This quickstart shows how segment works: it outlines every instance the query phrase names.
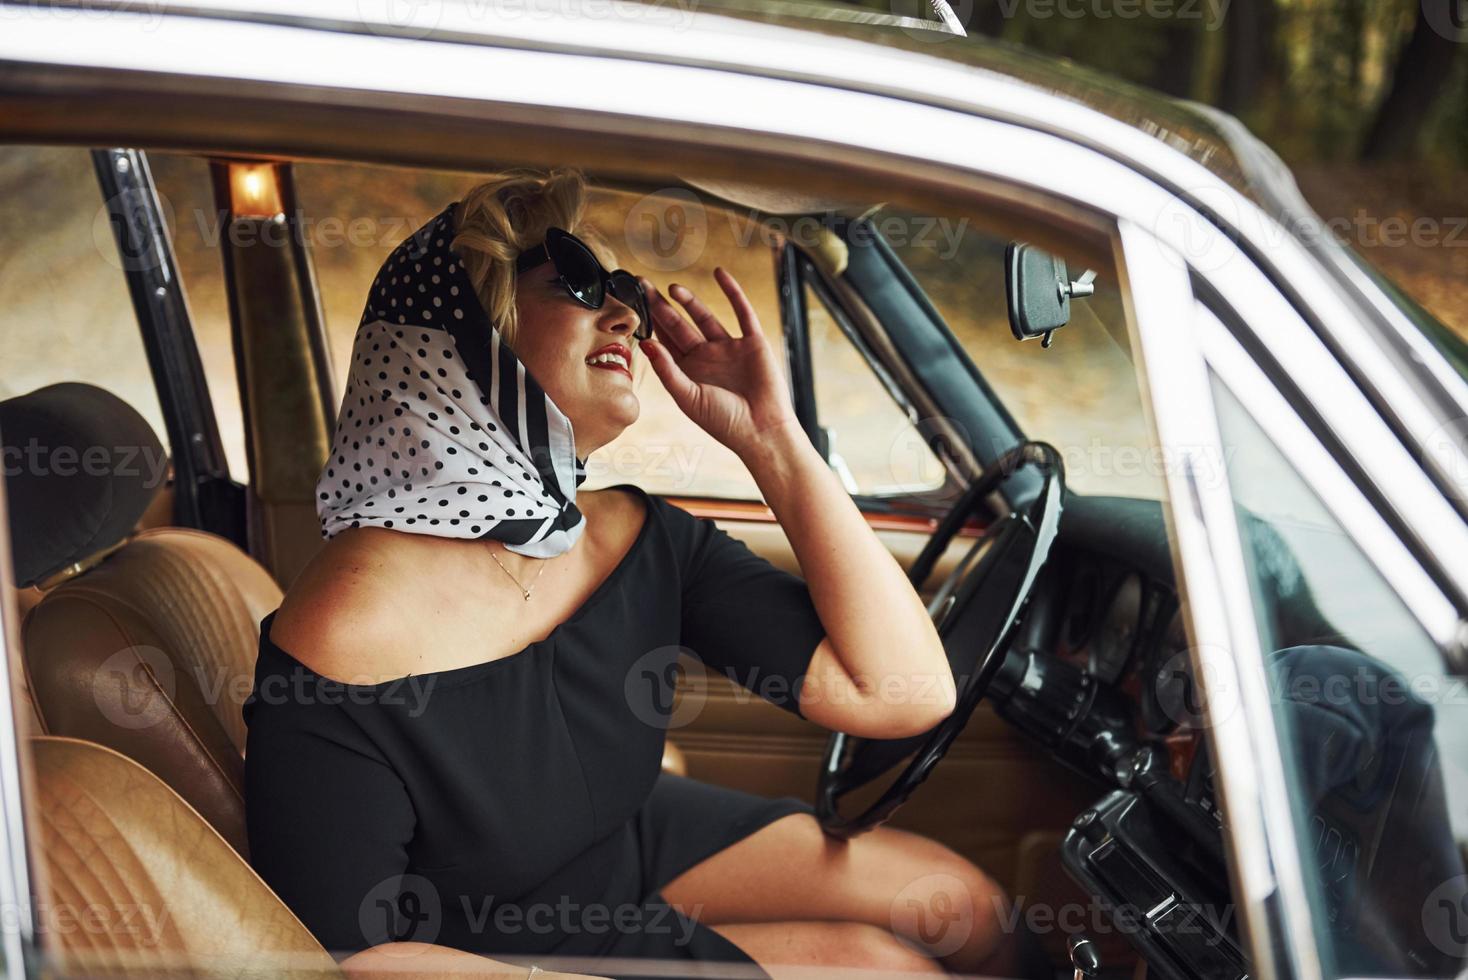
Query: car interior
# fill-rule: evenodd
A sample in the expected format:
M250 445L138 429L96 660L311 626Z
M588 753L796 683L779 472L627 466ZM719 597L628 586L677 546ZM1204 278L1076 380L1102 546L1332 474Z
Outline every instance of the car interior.
M1146 417L1113 229L1058 202L961 201L923 194L814 196L808 182L743 182L691 173L656 181L610 169L587 172L597 191L591 218L629 269L712 296L715 263L735 271L785 360L800 421L943 626L957 675L975 678L970 697L934 737L875 744L833 735L693 666L682 678L664 767L761 795L818 798L829 830L850 835L880 820L936 838L980 865L1024 905L1074 913L1033 928L1057 974L1241 977L1250 972L1231 904L1227 857L1157 472L1139 462L1155 441ZM14 602L20 621L15 713L26 737L36 872L55 901L135 906L138 921L101 930L54 929L45 938L67 971L159 971L269 961L272 973L333 974L336 962L249 868L242 794L244 723L261 623L321 542L312 492L332 434L343 364L373 268L418 223L473 184L476 174L307 157L228 156L169 150L8 147L11 173L45 171L47 221L74 250L71 269L35 269L37 286L11 300L0 422L7 458L31 445L126 448L128 462L76 481L37 466L6 471ZM630 481L720 525L776 565L800 573L788 540L737 459L689 424L649 376L638 389L644 416L590 465L589 489ZM1336 635L1305 587L1276 568L1277 595L1296 642ZM1191 899L1165 930L1116 928L1117 906L1154 907L1168 896ZM41 316L64 326L47 340L13 341ZM1047 306L1035 281L1062 295Z

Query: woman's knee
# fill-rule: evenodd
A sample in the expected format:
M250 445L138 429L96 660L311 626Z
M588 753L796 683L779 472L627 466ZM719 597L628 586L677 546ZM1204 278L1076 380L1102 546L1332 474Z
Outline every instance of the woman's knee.
M945 972L939 964L887 928L866 923L865 922L797 922L721 925L713 927L743 949L763 967L794 966L820 966L856 968L897 973L915 973L940 975Z
M932 843L920 859L908 864L909 876L898 882L891 900L889 912L891 928L933 957L944 957L963 949L982 956L1001 944L1009 917L1009 898L1000 884L963 856L942 845Z

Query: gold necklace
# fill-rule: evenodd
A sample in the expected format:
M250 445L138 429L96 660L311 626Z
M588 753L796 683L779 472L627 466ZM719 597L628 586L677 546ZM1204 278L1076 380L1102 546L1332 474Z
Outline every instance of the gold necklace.
M491 556L496 562L512 579L521 590L525 601L529 600L531 592L520 582L498 558L494 551L490 551ZM531 588L534 588L535 583L543 572L545 566L551 559L542 559L540 570L536 576L535 581L532 581Z

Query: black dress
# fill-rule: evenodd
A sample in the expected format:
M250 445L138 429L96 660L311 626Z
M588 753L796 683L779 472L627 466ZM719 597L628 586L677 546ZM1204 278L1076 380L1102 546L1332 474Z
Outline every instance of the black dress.
M369 685L348 684L319 676L268 639L274 612L263 619L254 687L245 704L247 821L251 864L328 950L348 952L395 940L434 943L492 956L616 957L753 962L735 944L666 905L659 890L678 874L783 815L813 811L793 796L773 800L661 772L660 763L672 705L673 664L681 648L773 703L796 714L799 682L824 631L803 580L773 565L716 526L627 483L647 503L647 517L627 555L577 611L545 638L506 658Z

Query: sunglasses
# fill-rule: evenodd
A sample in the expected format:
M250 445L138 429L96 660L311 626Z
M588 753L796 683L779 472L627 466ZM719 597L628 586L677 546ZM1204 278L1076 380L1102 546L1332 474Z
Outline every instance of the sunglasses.
M521 253L516 260L517 275L548 261L554 265L560 282L578 302L590 309L601 309L608 294L636 311L639 321L634 336L639 340L649 339L653 331L645 295L637 278L630 273L621 269L608 273L587 245L575 236L558 227L549 227L543 243Z

